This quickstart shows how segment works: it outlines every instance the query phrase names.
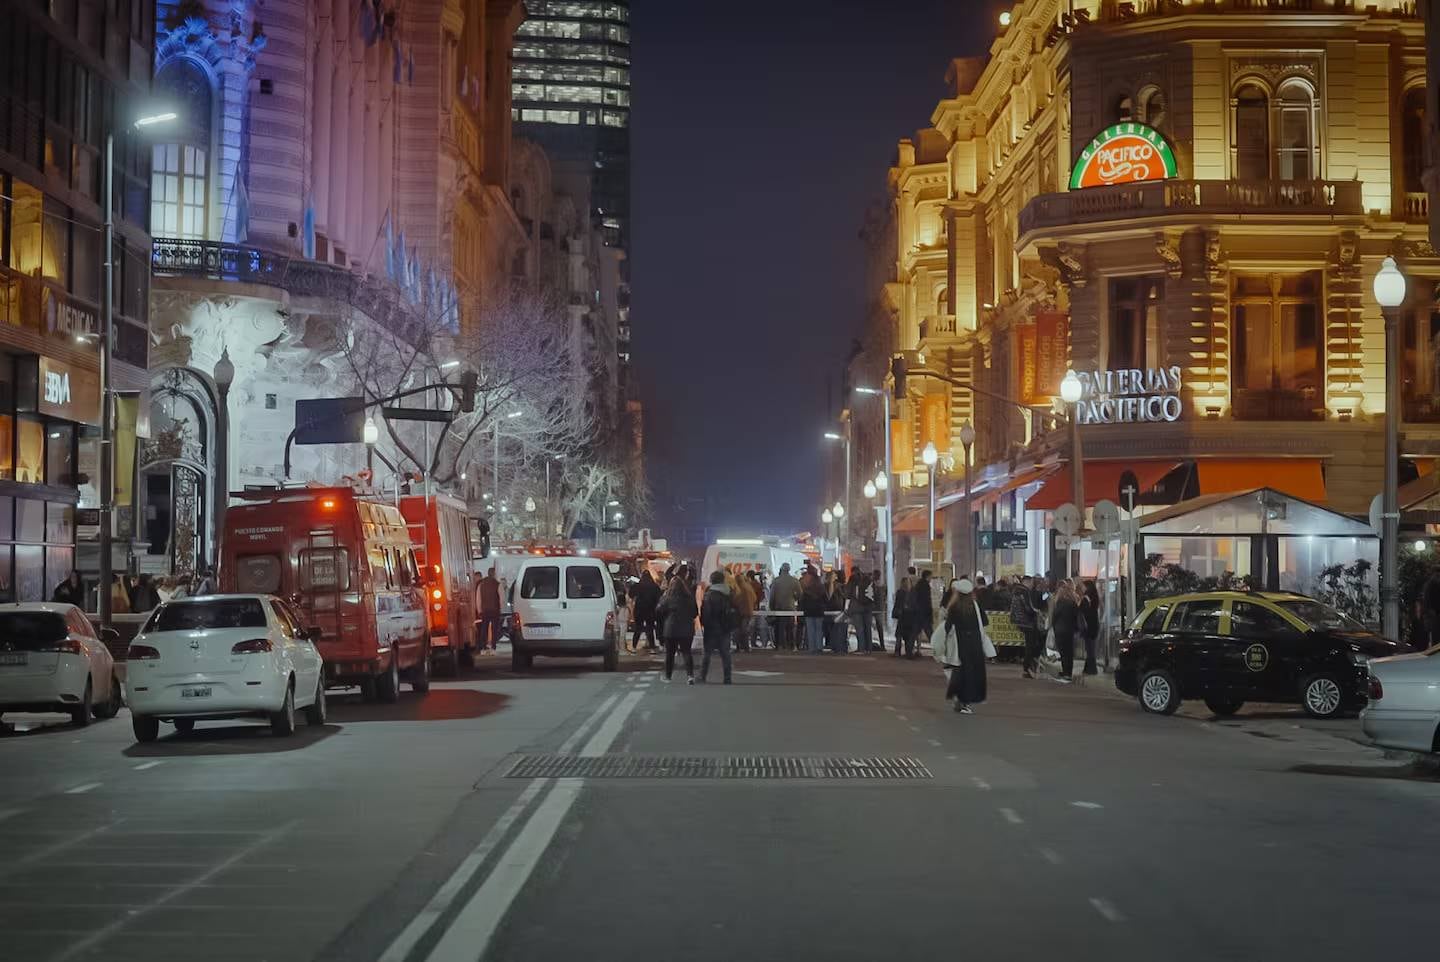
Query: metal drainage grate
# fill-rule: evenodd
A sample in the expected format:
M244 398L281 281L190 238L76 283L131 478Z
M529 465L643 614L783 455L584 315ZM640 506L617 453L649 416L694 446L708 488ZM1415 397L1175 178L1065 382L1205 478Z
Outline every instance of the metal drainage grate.
M506 777L513 778L557 777L663 779L876 779L882 780L931 779L933 775L923 763L912 757L816 757L760 755L698 757L618 754L593 757L566 755L526 755L519 758Z

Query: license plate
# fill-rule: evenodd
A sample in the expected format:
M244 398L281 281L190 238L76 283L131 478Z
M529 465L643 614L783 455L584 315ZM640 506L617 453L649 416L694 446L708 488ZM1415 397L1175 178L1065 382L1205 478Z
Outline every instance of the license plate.
M208 686L203 687L190 687L182 688L181 694L182 698L198 698L209 697L212 692L212 688Z
M8 653L0 654L0 665L11 666L22 666L28 664L28 654L23 653Z
M524 631L524 636L531 638L553 638L559 635L559 626L540 626L525 626Z

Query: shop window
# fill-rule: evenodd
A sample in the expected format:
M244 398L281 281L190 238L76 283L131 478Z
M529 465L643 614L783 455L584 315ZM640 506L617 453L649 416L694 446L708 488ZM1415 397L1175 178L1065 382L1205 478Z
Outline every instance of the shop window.
M0 415L0 480L15 480L14 461L14 418L9 415Z
M0 497L0 541L14 541L14 506L15 499L11 497Z
M0 544L0 602L12 602L16 600L13 580L12 557L12 547L8 544Z
M1265 90L1254 83L1241 86L1232 102L1233 120L1232 143L1234 175L1240 181L1262 181L1270 178L1269 102Z
M1107 367L1112 370L1160 367L1160 308L1163 302L1163 278L1155 277L1114 278L1110 282L1109 292L1108 359Z
M1273 420L1310 420L1324 417L1323 365L1323 335L1320 306L1321 285L1318 271L1294 275L1235 275L1232 294L1232 329L1234 394L1233 405L1237 418Z
M1407 90L1402 100L1403 190L1408 193L1421 193L1425 191L1421 178L1424 165L1424 151L1425 87L1416 86Z
M47 427L45 476L51 484L71 486L74 484L74 426L68 424L52 423Z
M39 544L17 544L14 548L14 582L15 600L21 602L46 600L49 596L44 568L45 552L44 546ZM64 574L54 579L54 585L58 585L68 574L68 569Z
M44 540L45 526L45 502L33 499L19 498L15 500L15 540L30 542L40 542Z
M41 421L28 418L20 418L17 422L16 480L23 483L46 483L44 454L45 436L45 426Z

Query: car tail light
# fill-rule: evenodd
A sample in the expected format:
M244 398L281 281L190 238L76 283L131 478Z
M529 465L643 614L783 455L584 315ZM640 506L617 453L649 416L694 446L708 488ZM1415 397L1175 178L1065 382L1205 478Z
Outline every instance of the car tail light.
M1369 679L1368 696L1371 701L1377 701L1383 699L1383 685L1378 677L1371 675Z
M84 644L74 638L66 637L40 646L36 650L42 652L49 652L73 654L85 654Z
M615 629L615 611L607 611L605 622L605 630L610 631Z
M443 592L439 587L432 589L432 598L437 601L443 597Z
M522 619L519 613L516 612L511 615L511 629L515 632L520 632L523 627Z
M232 654L268 653L273 650L272 644L268 638L256 638L236 643L232 648Z
M127 661L157 660L160 656L159 650L151 646L140 644L131 644L127 650Z

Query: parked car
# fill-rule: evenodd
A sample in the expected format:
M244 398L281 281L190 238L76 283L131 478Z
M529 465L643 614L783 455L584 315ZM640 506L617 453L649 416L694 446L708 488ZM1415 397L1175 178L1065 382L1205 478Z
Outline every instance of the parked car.
M1144 711L1171 715L1185 699L1202 699L1216 715L1233 715L1247 701L1300 704L1309 715L1327 719L1365 706L1369 682L1369 659L1397 654L1400 645L1380 637L1358 622L1316 599L1293 593L1215 591L1150 600L1134 620L1121 644L1115 682L1120 691L1136 696Z
M107 719L115 716L122 704L121 686L115 676L113 658L100 636L80 609L67 603L16 603L0 606L0 711L68 712L74 725L87 726L93 718ZM107 637L115 632L105 629Z
M512 666L516 671L530 668L535 655L568 657L600 655L605 671L618 670L618 601L610 571L602 560L577 555L571 557L536 557L523 562L512 588Z
M1440 645L1421 653L1414 653L1376 660L1370 663L1369 704L1361 716L1363 730L1368 737L1380 746L1420 752L1440 752Z
M126 690L135 736L142 743L156 739L161 721L170 721L181 734L190 732L198 721L251 717L267 718L275 735L288 736L294 732L296 709L303 709L310 725L323 725L327 719L322 659L314 643L319 629L304 626L294 610L279 598L261 595L209 595L171 601L158 606L128 649Z

